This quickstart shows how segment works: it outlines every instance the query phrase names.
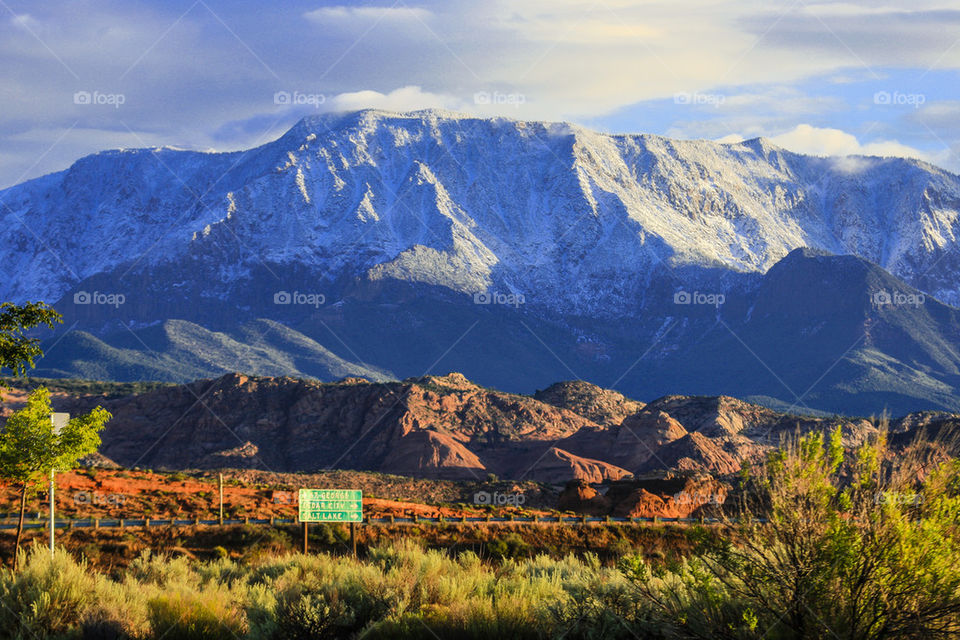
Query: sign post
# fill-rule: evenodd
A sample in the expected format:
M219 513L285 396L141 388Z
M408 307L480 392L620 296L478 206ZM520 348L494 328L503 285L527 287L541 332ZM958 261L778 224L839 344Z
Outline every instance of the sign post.
M51 558L54 554L55 548L55 469L51 468L50 474L49 491L49 543ZM59 436L62 431L67 425L70 418L69 413L55 412L51 414L52 429L55 436Z
M304 525L304 554L307 550L307 528L309 522L337 522L350 524L351 544L355 556L356 553L355 524L363 520L362 492L358 490L316 489L299 489L299 519Z

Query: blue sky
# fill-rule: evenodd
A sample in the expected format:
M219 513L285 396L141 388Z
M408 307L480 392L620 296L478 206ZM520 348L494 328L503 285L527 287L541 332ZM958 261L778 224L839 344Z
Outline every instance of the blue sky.
M677 137L728 140L762 135L787 148L807 153L901 155L918 157L960 172L960 3L917 0L908 4L871 0L844 2L724 0L627 1L502 0L421 2L406 0L355 3L290 1L275 5L242 1L105 2L53 0L41 3L0 0L0 188L68 166L77 158L104 148L170 145L188 148L230 150L252 146L276 137L306 113L371 107L400 110L436 107L492 116L570 121L604 131L656 133Z

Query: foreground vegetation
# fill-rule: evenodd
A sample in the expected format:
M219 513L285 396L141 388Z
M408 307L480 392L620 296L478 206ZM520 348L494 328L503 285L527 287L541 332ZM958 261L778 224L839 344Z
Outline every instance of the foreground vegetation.
M960 469L954 460L936 460L943 450L919 447L890 465L883 438L852 452L843 449L839 433L806 435L773 455L761 469L744 471L744 510L724 527L691 529L692 551L682 559L653 561L639 549L627 550L617 562L604 562L591 553L559 557L510 555L482 559L471 551L425 550L411 540L369 548L365 558L289 554L241 562L227 557L207 562L142 554L116 577L99 574L61 550L53 559L44 550L32 550L21 572L0 572L0 636L12 638L274 639L357 638L732 638L950 638L960 633L960 547L956 530L960 509ZM766 515L762 523L745 516L760 511Z

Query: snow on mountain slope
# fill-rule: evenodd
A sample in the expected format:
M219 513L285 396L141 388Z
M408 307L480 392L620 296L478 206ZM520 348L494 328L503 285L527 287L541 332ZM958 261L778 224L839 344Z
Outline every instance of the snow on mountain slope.
M649 135L605 135L566 124L484 119L431 110L406 114L366 111L307 118L277 140L249 151L221 154L161 149L110 151L83 158L67 170L0 191L2 300L58 299L85 278L107 272L148 274L155 268L184 266L177 280L191 280L197 260L218 275L200 284L211 296L223 296L260 264L300 265L330 280L345 277L390 278L442 286L466 294L482 291L523 293L529 305L569 313L613 314L634 311L661 265L715 267L740 272L763 272L794 248L806 246L863 257L948 303L960 304L960 290L954 276L960 266L960 177L914 160L869 158L828 159L793 154L759 139L736 144L673 140Z

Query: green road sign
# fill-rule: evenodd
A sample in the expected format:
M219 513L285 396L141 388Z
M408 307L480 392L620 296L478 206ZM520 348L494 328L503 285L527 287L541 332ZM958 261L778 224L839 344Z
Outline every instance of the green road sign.
M301 522L362 522L362 492L358 490L314 489L299 489L299 518Z

